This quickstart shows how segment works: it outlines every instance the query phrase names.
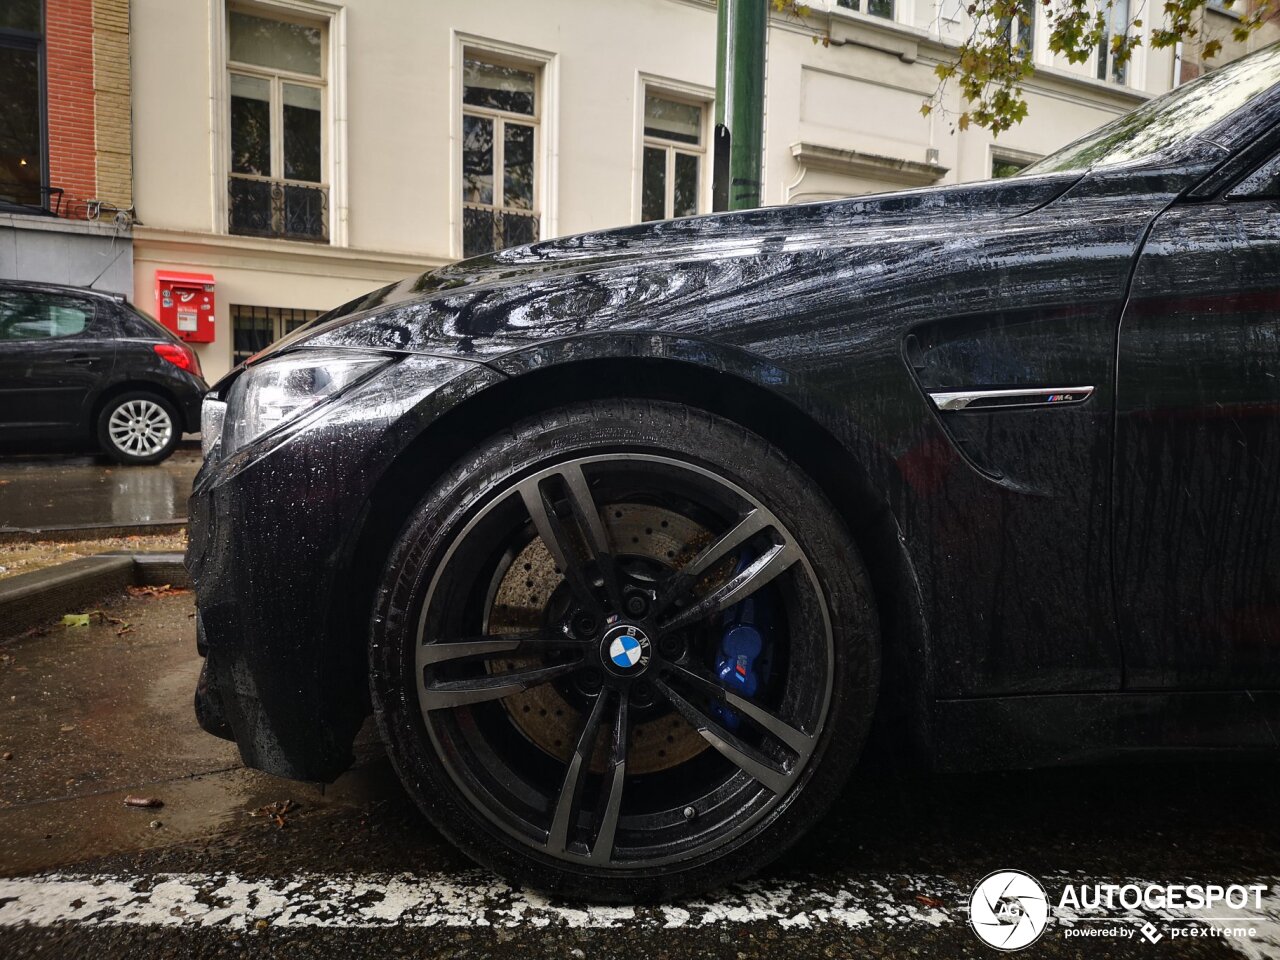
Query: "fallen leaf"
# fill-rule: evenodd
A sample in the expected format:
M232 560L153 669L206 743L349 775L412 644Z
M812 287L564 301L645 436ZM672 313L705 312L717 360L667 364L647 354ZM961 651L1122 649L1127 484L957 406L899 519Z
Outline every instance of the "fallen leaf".
M158 798L127 795L124 799L123 804L130 807L147 808L159 808L164 806L163 801Z
M915 897L916 901L925 906L935 909L942 908L944 904L941 899L931 896L923 894L917 894Z
M131 626L126 621L118 617L113 616L100 609L91 611L86 615L92 618L96 616L103 622L126 627Z
M269 818L279 828L283 828L288 824L287 816L299 808L299 804L291 800L283 800L264 805L251 812L251 816Z
M90 614L68 614L63 616L61 623L67 627L87 627L90 622Z
M76 729L76 725L72 724L65 724L60 727L60 732L66 733L67 732L71 732Z
M187 588L175 587L169 584L158 585L126 586L126 592L133 598L152 598L164 596L181 595L192 592Z

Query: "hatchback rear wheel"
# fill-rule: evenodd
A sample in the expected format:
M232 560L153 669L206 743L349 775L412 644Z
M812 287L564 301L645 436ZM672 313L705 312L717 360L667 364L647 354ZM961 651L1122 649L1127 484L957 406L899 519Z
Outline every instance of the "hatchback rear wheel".
M120 463L140 465L160 462L170 455L180 439L179 421L176 411L170 402L157 394L145 391L131 391L109 400L100 413L98 424L98 438L100 446L108 456Z
M827 808L855 762L870 719L878 673L878 635L865 572L837 513L808 477L763 440L727 421L673 404L612 401L557 410L490 440L449 473L420 504L391 552L375 611L371 651L373 701L392 759L411 794L436 825L468 853L520 883L599 900L649 899L705 888L747 873L781 853Z

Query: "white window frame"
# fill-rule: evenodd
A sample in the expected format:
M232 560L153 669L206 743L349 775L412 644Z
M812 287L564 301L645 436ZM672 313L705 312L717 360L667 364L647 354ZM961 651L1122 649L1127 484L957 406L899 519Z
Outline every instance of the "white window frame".
M869 0L859 0L859 9L855 10L840 6L836 0L824 0L826 10L830 13L859 21L877 24L897 24L911 27L914 23L914 0L893 0L893 18L887 18L871 14L866 9ZM818 9L818 4L810 2L809 6L813 9Z
M1130 58L1126 66L1127 74L1126 80L1122 83L1115 81L1109 54L1105 78L1099 78L1097 74L1099 51L1096 47L1084 65L1087 77L1095 82L1122 89L1146 90L1146 53L1148 46L1147 42L1149 28L1146 22L1147 18L1140 16L1144 21L1144 25L1135 31L1144 41L1132 49ZM1135 6L1141 10L1144 0L1129 0L1128 18L1132 19L1135 15ZM1102 1L1095 6L1106 6Z
M270 117L270 146L271 168L266 177L277 180L286 179L284 170L283 89L285 84L321 90L322 112L327 85L324 57L322 57L320 76L309 75L274 69L229 60L227 65L228 73L267 81L270 87L269 101ZM323 111L321 121L321 169L322 177L328 169L329 136ZM317 185L328 187L328 183L322 179ZM228 110L231 104L228 96ZM280 22L286 22L276 18L272 18ZM306 21L290 21L302 23Z
M450 193L450 243L453 257L463 257L463 200L461 188L463 165L463 112L504 117L534 126L535 151L534 212L538 217L538 240L544 240L557 234L556 202L557 190L556 164L558 136L557 118L558 58L554 53L455 31L453 37L450 174L448 186ZM464 65L468 55L532 71L535 77L535 113L533 117L467 106L464 111ZM495 200L500 194L502 145L495 134Z
M214 0L210 5L210 29L211 151L212 233L229 235L228 179L230 172L230 72L270 76L286 76L283 72L236 64L229 61L229 14L231 10L265 18L305 23L323 28L326 40L322 53L322 178L328 190L328 244L343 247L348 246L349 224L347 166L346 8L320 0ZM297 81L315 86L315 76L297 75ZM273 106L273 143L278 134ZM305 241L279 240L284 243L309 243ZM286 80L296 82L291 75Z
M1040 9L1042 5L1038 0L1029 0L1028 4L1030 8L1031 18L1031 44L1030 49L1025 51L1025 55L1033 64L1040 63L1040 54L1042 43ZM1015 21L1011 26L1010 46L1012 48L1017 37L1018 31L1018 25Z
M646 146L662 147L667 151L665 211L672 211L674 191L674 153L698 154L700 160L697 210L699 214L711 212L713 165L713 152L711 148L713 137L715 108L714 89L698 85L637 72L636 93L635 144L633 160L632 195L632 221L640 224L643 213L643 157ZM669 100L696 105L702 109L702 127L698 146L645 136L645 97L650 92Z

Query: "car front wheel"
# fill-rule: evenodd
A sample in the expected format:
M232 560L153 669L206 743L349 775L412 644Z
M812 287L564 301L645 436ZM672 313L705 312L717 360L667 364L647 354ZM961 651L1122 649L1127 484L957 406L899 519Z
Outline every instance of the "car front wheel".
M99 445L108 456L122 464L139 465L158 463L170 455L180 439L179 421L175 408L168 400L156 394L144 391L131 391L110 399L99 414L97 429Z
M465 852L522 885L597 900L650 900L708 888L756 870L794 842L830 805L853 767L869 725L878 677L878 632L866 572L838 514L809 477L765 441L731 422L677 404L617 400L566 407L523 423L479 446L433 487L404 526L382 576L371 634L371 696L389 753L406 787L430 820Z

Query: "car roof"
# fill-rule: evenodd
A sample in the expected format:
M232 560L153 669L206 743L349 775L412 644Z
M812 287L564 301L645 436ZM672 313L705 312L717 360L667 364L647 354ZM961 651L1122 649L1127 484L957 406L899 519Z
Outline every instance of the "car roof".
M127 302L127 298L123 294L83 287L45 282L8 279L0 279L0 290L9 289L17 289L34 292L53 294L66 294L80 296L87 296L118 303Z

